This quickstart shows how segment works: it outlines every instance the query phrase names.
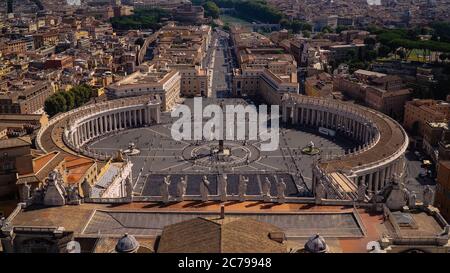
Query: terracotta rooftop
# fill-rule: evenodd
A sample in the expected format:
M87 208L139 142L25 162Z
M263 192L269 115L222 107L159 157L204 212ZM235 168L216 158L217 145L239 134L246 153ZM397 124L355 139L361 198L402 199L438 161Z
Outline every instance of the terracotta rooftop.
M95 163L95 161L91 159L83 157L75 156L70 155L64 158L66 170L68 171L67 179L67 183L70 184L80 182L80 180L86 173Z
M16 138L11 138L3 140L0 140L0 149L6 149L20 147L27 146L31 146L31 139L28 137L18 137Z
M32 183L36 183L41 182L45 179L49 172L52 170L61 162L60 153L55 151L49 153L41 155L33 159L33 172L29 173L19 174L16 184Z
M158 245L157 252L166 253L240 253L255 253L259 252L266 253L283 253L287 251L286 246L269 238L269 234L273 232L282 232L282 230L270 224L257 221L249 218L226 219L208 219L200 217L171 225L164 228Z
M76 237L95 237L94 232L90 235L83 233L95 211L128 212L130 218L135 213L151 213L156 212L161 213L166 212L166 214L184 212L215 212L219 216L220 203L214 202L201 203L197 202L182 202L162 206L157 203L136 202L128 204L93 204L85 203L78 206L48 207L31 207L19 213L12 221L12 226L62 226L69 231L74 231ZM316 214L321 215L347 213L353 212L353 207L337 206L320 206L304 204L284 204L280 205L257 202L245 202L241 203L229 202L226 205L227 217L229 213L269 214L274 213L289 213ZM388 232L381 214L374 214L359 208L357 214L364 231L364 236L342 237L325 237L326 241L331 243L333 252L366 252L366 244L370 241L379 239L382 234ZM232 229L239 229L246 235L251 236L252 226L248 220L245 225L241 221L232 222L228 226L231 233L235 233ZM306 242L307 238L288 239L287 243L293 246L300 246ZM215 220L201 220L210 222L206 229L214 233L214 228L221 224L211 222ZM232 243L230 248L223 247L222 252L234 251L233 247L246 247L239 243ZM140 242L140 238L152 238L152 236L145 236L141 235L136 237ZM231 236L226 238L232 242L239 238ZM268 226L262 225L262 230L269 230ZM194 222L202 226L199 219ZM177 230L181 226L174 226ZM256 239L252 236L249 240ZM194 240L194 236L188 240ZM282 250L276 247L274 249ZM170 247L165 249L169 251Z

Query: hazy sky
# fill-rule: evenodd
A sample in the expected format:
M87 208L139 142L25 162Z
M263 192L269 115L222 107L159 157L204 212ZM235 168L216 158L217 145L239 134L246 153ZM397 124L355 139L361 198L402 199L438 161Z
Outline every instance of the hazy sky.
M381 4L381 0L367 0L368 4L371 5L376 4L374 5L379 5ZM75 5L73 4L78 5L80 4L80 0L66 0L68 4Z

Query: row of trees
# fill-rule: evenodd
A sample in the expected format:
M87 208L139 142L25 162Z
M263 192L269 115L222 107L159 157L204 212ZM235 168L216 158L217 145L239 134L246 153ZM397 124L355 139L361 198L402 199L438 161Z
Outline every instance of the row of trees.
M84 84L82 85L76 86L72 88L66 92L59 92L52 95L46 99L44 106L45 112L51 117L59 113L65 112L81 106L90 100L93 93L93 89L89 86Z
M238 16L244 19L251 20L256 20L265 23L278 24L283 17L283 14L278 10L268 6L266 2L262 0L257 0L241 1L234 1L235 3L234 8Z
M298 33L303 32L303 33L312 31L312 25L306 22L296 19L290 20L286 18L282 18L284 19L280 20L280 25L284 28L292 30L292 32L297 34Z
M376 30L377 36L380 43L390 48L391 52L394 52L397 48L402 47L410 50L415 49L419 49L427 51L440 52L450 52L450 43L443 40L439 41L431 39L429 40L423 40L419 39L418 35L418 31L411 29L410 30L404 29L394 29L390 30L384 29L382 30Z
M110 19L110 21L114 29L124 30L135 29L151 29L156 30L160 28L161 26L160 22L163 17L168 17L171 15L167 11L159 9L137 9L133 15L125 16L114 17Z
M431 28L433 29L432 35L433 33L433 37L435 40L439 40L443 42L449 42L450 44L450 22L435 22L431 24Z
M212 8L213 12L211 16L214 18L216 8L207 2L213 2L219 8L233 8L235 11L235 16L245 20L252 21L259 21L265 23L279 24L284 15L278 10L274 8L269 6L265 0L212 0L205 2L205 0L193 0L193 5L202 5L205 9L206 15L209 15L209 10L206 8Z

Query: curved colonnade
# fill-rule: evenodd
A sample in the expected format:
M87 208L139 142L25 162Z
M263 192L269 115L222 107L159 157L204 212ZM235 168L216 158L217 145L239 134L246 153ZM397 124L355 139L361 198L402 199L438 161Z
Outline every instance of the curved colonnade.
M48 128L60 122L63 124L64 130L62 137L63 144L72 150L81 154L101 160L107 160L111 155L99 154L84 148L85 144L99 137L119 131L124 129L145 126L160 122L160 107L161 103L159 99L145 96L136 97L113 100L84 106L59 115L51 119L48 125L39 131L37 137L37 144L40 149L48 153L42 144L42 136Z
M362 184L366 185L368 192L376 192L382 189L394 175L400 176L404 174L405 164L404 156L409 143L408 136L402 127L393 119L377 111L361 106L335 100L289 94L283 97L282 108L282 118L285 123L328 128L348 137L360 143L359 147L345 155L337 155L322 159L315 164L313 171L313 191L316 184L319 180L335 186L341 198L346 196L355 197L355 189Z

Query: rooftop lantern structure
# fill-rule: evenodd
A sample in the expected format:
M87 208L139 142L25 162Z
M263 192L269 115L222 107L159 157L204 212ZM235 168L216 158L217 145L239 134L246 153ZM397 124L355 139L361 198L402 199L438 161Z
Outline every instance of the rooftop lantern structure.
M124 236L119 239L116 245L115 249L117 253L136 253L140 246L140 245L133 235L129 235L126 233L125 232Z
M326 243L324 238L318 234L315 235L309 238L304 247L307 252L312 253L324 253L328 252L328 247Z

